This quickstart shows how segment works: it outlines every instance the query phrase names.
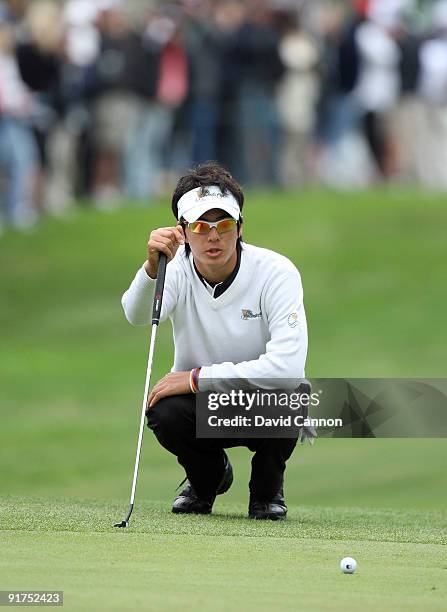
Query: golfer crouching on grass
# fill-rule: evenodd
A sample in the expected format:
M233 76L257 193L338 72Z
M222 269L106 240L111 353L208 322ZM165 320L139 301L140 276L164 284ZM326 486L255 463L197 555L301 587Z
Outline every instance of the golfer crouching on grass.
M195 392L200 391L229 391L232 380L257 381L264 379L292 379L298 381L303 378L307 351L307 329L300 276L295 266L281 254L242 242L242 212L244 197L240 186L225 169L214 162L197 167L179 180L172 198L172 210L177 220L176 226L156 229L151 232L147 248L147 259L122 298L126 318L134 325L149 325L160 251L165 253L168 260L161 316L161 321L171 318L175 348L174 364L170 373L156 383L148 397L147 422L162 446L175 455L185 471L189 483L174 500L172 512L210 514L216 496L227 491L232 484L233 472L225 448L244 445L253 452L248 517L256 519L284 519L287 511L283 493L283 479L286 463L295 448L297 439L214 439L196 438Z

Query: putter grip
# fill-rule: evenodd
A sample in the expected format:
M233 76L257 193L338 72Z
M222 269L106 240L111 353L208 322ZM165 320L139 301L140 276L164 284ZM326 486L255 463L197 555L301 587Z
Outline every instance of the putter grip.
M160 253L159 257L159 261L157 273L157 278L154 299L153 305L152 320L152 324L159 324L161 311L163 294L167 262L167 258L164 253Z

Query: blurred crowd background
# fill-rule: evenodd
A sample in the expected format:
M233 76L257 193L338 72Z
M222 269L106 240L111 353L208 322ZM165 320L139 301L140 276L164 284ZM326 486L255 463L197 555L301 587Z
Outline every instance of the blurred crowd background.
M447 0L191 0L158 2L147 0L70 0L63 2L44 0L7 0L0 3L0 227L30 228L45 214L65 214L80 200L110 210L129 199L145 204L171 189L178 175L193 164L209 160L219 160L247 187L293 187L319 184L340 188L359 188L385 182L417 185L436 190L447 190Z

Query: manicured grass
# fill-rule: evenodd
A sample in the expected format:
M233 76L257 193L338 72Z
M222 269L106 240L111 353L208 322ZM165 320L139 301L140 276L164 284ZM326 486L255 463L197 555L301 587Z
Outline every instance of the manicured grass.
M116 531L110 524L122 516L122 504L63 500L7 499L0 507L2 553L0 563L3 588L64 590L65 607L70 610L170 610L180 608L186 610L267 610L272 609L337 610L345 608L372 610L442 610L444 605L447 579L445 514L395 511L372 511L355 508L293 508L286 523L248 521L242 507L217 503L215 516L174 516L161 504L140 504L131 528ZM358 560L358 571L352 576L340 574L339 560L348 554Z
M174 459L156 444L150 432L145 438L134 522L130 531L117 532L109 526L124 515L129 494L150 330L127 325L119 300L144 258L147 236L152 228L172 223L168 204L160 201L147 209L128 207L109 215L83 209L66 220L48 220L31 234L8 233L0 239L0 588L64 588L68 609L268 609L336 610L347 607L392 610L441 609L446 593L445 532L447 499L445 470L446 440L318 440L314 447L300 447L289 462L286 487L291 519L283 525L250 523L245 517L250 455L246 449L230 450L236 481L224 498L217 501L215 517L175 517L168 512L175 488L184 475ZM244 240L284 253L296 263L303 277L310 341L308 377L446 377L447 335L443 305L447 302L445 277L447 209L443 196L381 191L341 194L314 191L300 194L248 193L245 215ZM153 381L171 369L172 341L169 324L160 327L157 343ZM357 557L360 570L353 576L342 576L337 568L340 558L348 554Z

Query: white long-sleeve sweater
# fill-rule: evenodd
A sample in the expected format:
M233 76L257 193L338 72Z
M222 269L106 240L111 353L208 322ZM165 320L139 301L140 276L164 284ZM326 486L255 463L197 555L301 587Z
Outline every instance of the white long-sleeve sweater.
M263 388L278 388L278 379L282 379L282 388L295 388L299 379L304 378L307 349L307 328L300 274L290 260L272 251L243 243L240 267L235 279L221 296L214 298L198 277L193 265L192 253L186 258L183 246L179 248L174 258L167 266L161 321L171 318L175 348L174 364L171 371L187 371L200 366L199 387L201 391L228 391L234 387L235 378L246 387L258 387L263 380ZM128 290L123 294L122 303L127 320L134 325L148 325L151 321L153 299L156 281L150 278L142 267L138 271Z

